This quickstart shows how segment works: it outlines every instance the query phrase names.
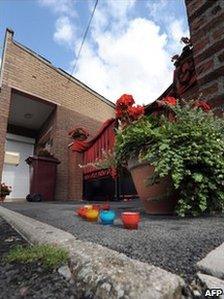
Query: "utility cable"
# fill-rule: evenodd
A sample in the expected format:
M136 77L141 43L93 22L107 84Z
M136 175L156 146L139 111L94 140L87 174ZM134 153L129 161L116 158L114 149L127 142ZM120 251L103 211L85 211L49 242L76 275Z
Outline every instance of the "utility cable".
M70 76L68 80L68 82L70 82L73 75L76 69L80 55L86 38L92 21L97 5L99 0L96 0L94 6L94 7L91 14L89 21L83 36L82 41L80 45L80 46L76 59L75 63Z

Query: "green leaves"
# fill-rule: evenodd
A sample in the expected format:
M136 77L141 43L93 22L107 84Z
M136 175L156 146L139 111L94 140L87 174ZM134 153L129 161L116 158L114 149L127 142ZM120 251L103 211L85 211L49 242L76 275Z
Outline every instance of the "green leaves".
M164 150L169 149L169 144L165 143L163 143L159 148L159 150L163 151Z
M200 182L198 183L202 182L203 178L203 175L200 173L196 173L198 172L194 173L193 172L192 178L193 178L195 182Z

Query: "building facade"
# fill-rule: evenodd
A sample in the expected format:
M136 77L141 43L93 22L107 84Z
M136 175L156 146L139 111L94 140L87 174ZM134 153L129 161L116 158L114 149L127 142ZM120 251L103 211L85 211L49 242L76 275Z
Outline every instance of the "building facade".
M70 76L62 70L54 67L50 62L14 40L12 30L7 29L5 38L1 69L0 92L0 176L4 182L12 186L12 198L23 198L28 194L29 188L29 170L25 160L30 155L35 154L40 147L44 147L51 151L61 162L58 166L55 200L81 199L82 195L82 185L80 184L82 177L82 171L78 166L79 161L73 161L76 165L73 179L69 178L69 153L68 144L72 141L68 135L69 130L80 124L90 132L90 136L95 134L105 120L114 116L114 104L92 90L81 82ZM14 154L19 153L19 161L18 165L4 163L7 152Z

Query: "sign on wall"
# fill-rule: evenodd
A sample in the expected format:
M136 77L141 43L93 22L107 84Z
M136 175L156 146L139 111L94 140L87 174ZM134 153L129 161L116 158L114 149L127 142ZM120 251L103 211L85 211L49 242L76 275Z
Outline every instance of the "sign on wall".
M20 162L20 153L16 152L5 151L7 152L5 152L4 163L7 164L18 166Z

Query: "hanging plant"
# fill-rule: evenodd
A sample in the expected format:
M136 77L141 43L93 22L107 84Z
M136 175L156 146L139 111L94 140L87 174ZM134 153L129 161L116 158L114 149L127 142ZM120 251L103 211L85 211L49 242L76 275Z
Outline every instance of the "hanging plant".
M80 127L77 127L69 131L68 135L69 133L69 135L73 140L82 141L86 140L89 136L89 134L84 128Z

